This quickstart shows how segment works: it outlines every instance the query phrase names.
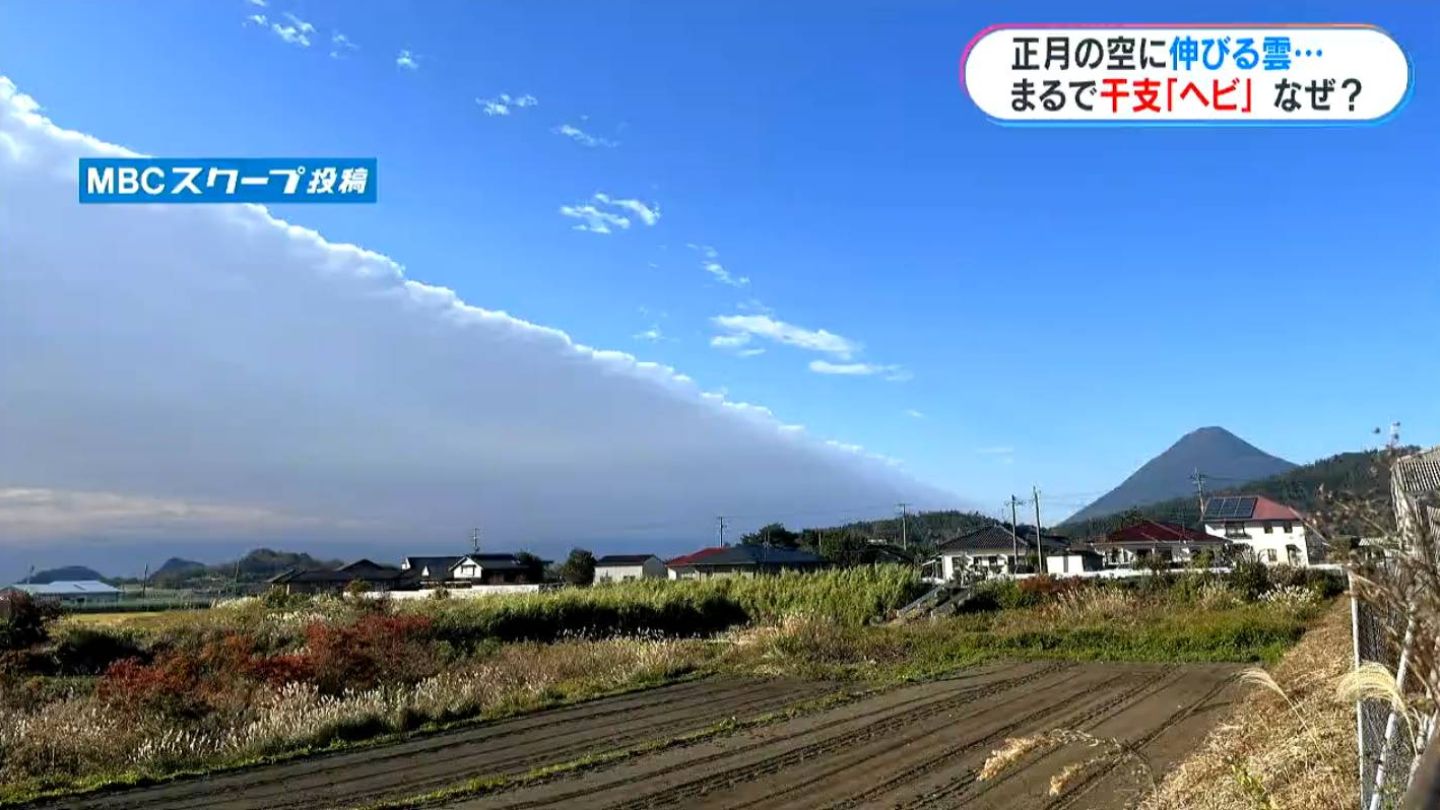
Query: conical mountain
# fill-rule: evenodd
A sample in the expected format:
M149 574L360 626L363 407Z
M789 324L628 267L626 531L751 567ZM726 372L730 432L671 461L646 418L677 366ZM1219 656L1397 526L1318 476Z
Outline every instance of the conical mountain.
M1113 514L1127 509L1164 501L1194 493L1193 473L1197 470L1207 476L1210 488L1229 488L1289 471L1298 465L1266 453L1223 428L1214 426L1200 428L1182 437L1169 448L1143 465L1119 485L1066 520L1067 523Z

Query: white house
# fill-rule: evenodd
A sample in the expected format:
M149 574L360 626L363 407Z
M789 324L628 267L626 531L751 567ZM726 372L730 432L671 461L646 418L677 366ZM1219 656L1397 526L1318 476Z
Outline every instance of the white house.
M1013 538L1008 526L992 525L956 537L942 543L937 547L941 578L947 581L955 579L961 571L989 574L1008 574L1015 571L1017 550L1019 555L1019 566L1034 569L1037 565L1033 528L1021 527ZM1041 534L1040 539L1042 555L1066 554L1069 546L1062 538Z
M1311 565L1305 517L1295 509L1262 496L1214 496L1206 501L1203 520L1206 533L1229 541L1244 550L1249 550L1261 561L1267 564L1286 564L1301 567Z
M1121 526L1109 532L1102 538L1091 543L1091 548L1102 557L1105 568L1128 569L1144 565L1160 565L1166 567L1189 564L1208 555L1212 558L1221 558L1229 552L1231 544L1225 539L1178 524L1145 519Z
M664 562L658 556L651 554L636 554L632 555L605 555L596 560L594 583L643 579L664 579L668 577L668 570Z
M448 579L450 583L461 585L492 585L537 582L544 578L532 579L532 573L524 563L513 554L482 554L476 553L462 556L451 566Z

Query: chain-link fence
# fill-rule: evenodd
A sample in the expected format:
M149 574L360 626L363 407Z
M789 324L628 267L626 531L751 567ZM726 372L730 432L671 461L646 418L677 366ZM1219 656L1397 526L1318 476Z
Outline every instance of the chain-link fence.
M1395 807L1405 791L1415 753L1402 719L1392 713L1390 703L1378 700L1357 701L1357 730L1362 808ZM1373 604L1352 598L1352 611L1356 665L1372 662L1382 664L1392 673L1401 669L1401 649L1405 635L1404 617Z

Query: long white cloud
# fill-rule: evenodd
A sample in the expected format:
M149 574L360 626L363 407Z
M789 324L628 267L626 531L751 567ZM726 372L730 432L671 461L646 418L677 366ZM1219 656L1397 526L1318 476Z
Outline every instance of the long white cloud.
M558 330L468 304L449 290L415 281L391 258L282 222L255 206L83 206L76 203L77 157L129 152L53 124L5 78L0 79L0 408L0 487L12 501L0 510L0 546L92 540L112 553L142 530L181 554L203 537L270 538L278 544L344 540L410 553L462 548L470 526L478 525L493 548L527 545L555 554L572 543L673 552L708 539L715 514L812 514L895 500L949 502L946 497L853 447L821 441L758 406L728 401L668 367L580 344ZM738 320L734 328L844 356L854 347L838 336ZM474 274L514 272L477 262Z
M832 355L847 360L861 348L857 342L823 329L809 329L775 319L766 314L718 316L712 319L715 324L733 335L749 335L800 348Z

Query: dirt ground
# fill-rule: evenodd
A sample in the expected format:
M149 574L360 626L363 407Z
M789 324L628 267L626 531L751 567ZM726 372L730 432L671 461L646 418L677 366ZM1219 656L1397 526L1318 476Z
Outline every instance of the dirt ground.
M1091 759L1098 750L1078 744L1023 760L997 779L981 782L975 778L987 755L1007 738L1058 728L1081 730L1097 736L1122 739L1140 751L1157 779L1191 750L1239 690L1230 681L1236 667L1027 663L971 672L963 677L902 688L856 703L711 742L631 760L612 768L450 805L459 808L585 807L590 808L710 807L719 808L1112 808L1130 806L1151 784L1145 771L1130 764L1101 768L1057 797L1048 796L1051 777L1067 764Z
M876 807L1109 808L1126 806L1151 783L1144 771L1129 765L1100 769L1057 799L1047 796L1050 777L1067 763L1089 759L1097 752L1080 744L1024 760L1000 778L978 783L976 775L986 756L1007 738L1060 727L1128 741L1147 759L1157 780L1198 742L1237 690L1229 680L1236 667L1216 665L1173 666L1039 662L983 666L950 679L898 688L832 708L688 746L673 747L524 787L449 803L462 808L603 807L849 808ZM62 808L211 810L348 807L413 796L483 776L524 774L542 766L679 736L726 719L753 717L838 690L835 684L729 680L686 683L370 749L46 804Z

